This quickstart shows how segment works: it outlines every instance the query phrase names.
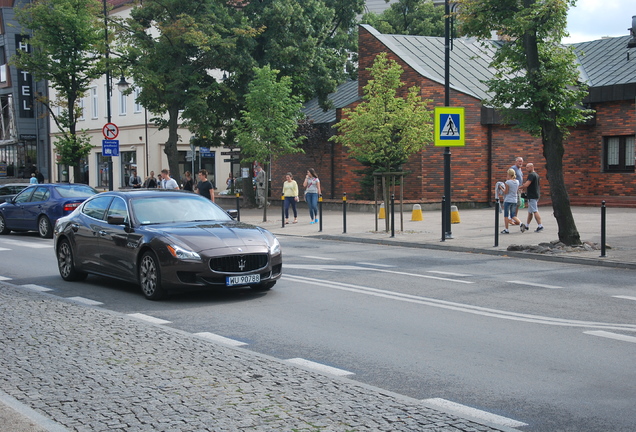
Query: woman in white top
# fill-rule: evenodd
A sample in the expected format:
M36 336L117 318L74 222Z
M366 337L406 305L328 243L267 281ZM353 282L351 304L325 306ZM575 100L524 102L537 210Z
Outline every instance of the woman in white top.
M505 183L504 194L504 217L505 229L500 232L503 234L509 234L508 228L509 224L520 225L521 221L516 217L517 209L517 196L519 185L518 181L516 179L516 173L511 167L507 172L507 179Z
M320 182L314 169L313 168L309 168L305 179L303 185L305 188L305 199L307 203L309 208L309 212L311 221L310 224L319 223L318 214L318 198L320 194L321 196Z

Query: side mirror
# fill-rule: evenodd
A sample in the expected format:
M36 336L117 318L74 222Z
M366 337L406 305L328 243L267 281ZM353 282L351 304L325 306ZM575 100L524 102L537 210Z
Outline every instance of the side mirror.
M111 215L107 217L107 223L113 225L126 225L126 218L122 216L113 216Z
M231 209L226 211L233 219L237 219L238 217L238 210L234 209Z

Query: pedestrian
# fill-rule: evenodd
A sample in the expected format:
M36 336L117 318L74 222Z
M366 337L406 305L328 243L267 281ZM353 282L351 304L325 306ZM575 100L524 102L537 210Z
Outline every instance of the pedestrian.
M259 164L256 169L256 175L255 179L256 185L256 199L258 208L263 208L266 202L265 191L267 177L266 173Z
M131 175L129 179L129 187L134 188L140 188L142 187L142 183L141 179L137 174L137 172L134 168Z
M528 205L527 206L528 210L527 223L520 226L521 232L523 232L529 229L529 225L534 216L538 224L538 226L534 232L540 232L544 229L538 209L538 201L540 197L540 180L539 176L535 171L533 163L527 163L526 168L529 173L525 182L522 186L523 189L526 193L528 201Z
M196 193L197 193L206 198L212 200L210 201L215 202L214 190L214 186L208 179L208 173L206 169L201 169L198 174L199 181L196 187Z
M284 206L285 224L289 224L289 206L291 206L293 211L294 217L293 224L297 223L297 209L296 204L299 200L298 195L298 187L297 183L293 178L292 173L288 172L285 177L287 178L283 184L283 190L282 194L284 197Z
M31 184L38 184L37 178L35 173L31 173L31 176L29 182Z
M190 172L186 171L184 174L185 178L185 181L183 185L183 190L190 191L194 191L194 181Z
M500 232L503 234L509 234L509 224L517 225L521 225L521 221L517 217L517 204L519 183L516 178L515 170L511 168L507 170L507 179L505 183L503 195L504 197L504 220L505 228Z
M234 184L234 177L232 173L230 172L226 181L226 185L227 189L231 189Z
M320 182L314 169L309 167L303 185L305 188L305 200L309 208L309 213L311 221L310 224L314 224L319 222L318 213L318 198L321 193Z
M43 174L38 170L36 170L36 178L39 184L44 183L45 179Z
M151 171L149 176L146 178L142 187L145 188L157 188L157 181L154 176L154 171Z
M178 183L174 179L170 177L168 169L162 169L161 172L161 188L164 189L179 189L179 187Z
M516 175L516 178L520 187L523 183L523 170L522 172L523 158L521 157L516 157L515 162L510 168L514 170ZM517 205L518 209L522 208L522 203L521 188L518 189Z

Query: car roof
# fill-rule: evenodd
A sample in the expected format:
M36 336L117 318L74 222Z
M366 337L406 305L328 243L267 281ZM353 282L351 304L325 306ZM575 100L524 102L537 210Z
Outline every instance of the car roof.
M30 186L30 183L23 182L21 183L4 183L0 184L0 187L9 186L23 186L27 187Z
M106 194L120 196L129 198L138 196L145 197L149 197L163 195L167 196L186 195L197 197L201 196L192 192L174 189L123 189L125 190L110 191L104 192L100 195Z

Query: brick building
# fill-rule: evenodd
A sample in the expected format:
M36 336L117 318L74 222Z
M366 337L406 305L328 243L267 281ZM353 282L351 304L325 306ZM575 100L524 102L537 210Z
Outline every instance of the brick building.
M634 137L636 133L636 49L627 47L630 36L574 44L582 80L590 86L589 95L583 102L597 112L593 119L572 130L565 144L564 162L566 183L572 203L595 202L608 197L636 197L636 175L634 171ZM542 203L549 201L549 183L546 176L541 140L502 122L496 112L481 103L487 96L487 89L482 81L491 77L494 71L488 67L498 41L483 44L472 38L455 39L451 54L450 85L450 106L465 106L466 126L466 147L451 148L452 203L485 203L492 200L495 182L505 179L506 169L511 166L516 156L522 156L526 162L533 162L542 179ZM274 188L287 170L301 177L308 167L314 167L320 176L324 198L339 198L346 192L352 199L361 190L356 170L362 168L358 162L350 158L341 146L327 140L335 131L332 127L342 115L342 108L355 106L369 77L368 71L378 53L386 52L404 68L403 80L406 84L405 89L414 85L420 86L423 98L433 100L431 107L444 105L444 38L381 34L368 24L359 27L359 80L343 84L331 97L335 109L324 112L312 101L305 105L305 112L320 132L304 145L306 154L283 157L273 162L272 177ZM402 168L410 173L405 179L405 199L426 203L439 202L443 194L443 148L430 145L412 157Z

